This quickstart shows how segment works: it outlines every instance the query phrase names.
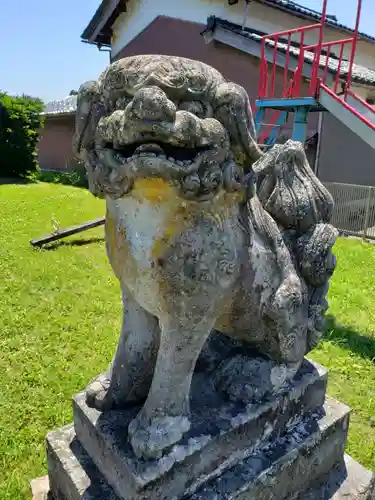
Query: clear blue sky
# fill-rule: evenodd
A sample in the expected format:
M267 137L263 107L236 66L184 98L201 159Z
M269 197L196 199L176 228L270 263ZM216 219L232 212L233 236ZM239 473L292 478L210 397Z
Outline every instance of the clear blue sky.
M96 78L109 62L108 52L99 52L96 47L80 42L80 36L99 4L101 0L3 0L1 8L1 17L0 38L1 42L0 59L0 89L12 94L26 93L40 97L46 101L61 98L67 95L71 89L76 89L84 81ZM357 0L328 0L328 12L336 14L343 23L353 27ZM362 31L375 35L375 6L371 7L375 0L363 0L364 5L361 26ZM301 0L300 3L319 11L321 10L322 0Z
M92 79L96 79L109 62L109 52L99 52L95 46L80 42L80 36L100 3L100 0L0 0L1 6L0 38L1 42L0 57L0 89L9 93L25 93L41 97L45 101L61 98L69 94L70 90L78 88L82 82Z
M354 28L358 1L356 0L328 0L327 6L327 14L335 14L340 22L350 27ZM375 0L362 0L362 11L360 27L361 31L371 35L375 36ZM295 0L295 2L320 12L322 9L323 0Z

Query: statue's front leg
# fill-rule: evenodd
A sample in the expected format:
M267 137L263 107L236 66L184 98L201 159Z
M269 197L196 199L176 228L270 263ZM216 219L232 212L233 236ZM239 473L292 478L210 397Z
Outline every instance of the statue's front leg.
M89 385L86 392L86 401L89 406L101 410L124 407L126 404L145 400L147 396L151 383L156 360L160 332L157 318L145 310L124 290L123 295L123 323L117 349L109 371L93 380Z
M160 456L163 451L179 441L190 428L189 413L189 395L192 376L196 362L205 342L214 326L226 300L231 293L239 272L239 263L235 244L238 240L240 233L235 231L224 220L220 226L214 217L199 221L179 236L163 254L156 259L155 269L158 276L160 295L159 299L160 309L159 323L161 329L159 350L152 385L143 409L129 427L129 435L132 446L137 456L151 458Z
M152 384L146 403L140 413L131 423L129 427L130 440L134 451L138 457L154 458L161 456L162 452L180 440L190 428L189 413L189 397L191 381L196 361L207 338L215 322L215 318L207 316L200 319L192 313L188 316L175 316L161 319L161 333L160 346Z

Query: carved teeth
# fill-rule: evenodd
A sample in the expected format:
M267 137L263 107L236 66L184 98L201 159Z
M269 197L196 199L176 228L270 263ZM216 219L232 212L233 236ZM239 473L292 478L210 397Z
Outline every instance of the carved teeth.
M134 154L147 153L164 153L163 149L158 145L157 144L149 143L145 143L147 144L143 144L137 147L134 153Z

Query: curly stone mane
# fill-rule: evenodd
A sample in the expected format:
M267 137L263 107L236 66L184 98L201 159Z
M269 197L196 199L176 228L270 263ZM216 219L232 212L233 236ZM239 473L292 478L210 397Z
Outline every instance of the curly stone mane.
M233 83L227 83L221 74L206 64L182 58L159 56L136 56L115 62L102 74L97 82L89 82L81 86L79 93L75 142L76 153L85 159L91 190L98 196L108 195L115 198L122 196L130 191L136 178L149 177L160 177L177 185L181 191L181 196L192 199L205 200L212 197L222 188L231 191L241 189L241 177L261 155L260 151L254 140L255 135L254 124L248 97L243 88ZM146 142L154 144L153 153L157 156L153 160L137 158L137 165L134 164L134 147Z

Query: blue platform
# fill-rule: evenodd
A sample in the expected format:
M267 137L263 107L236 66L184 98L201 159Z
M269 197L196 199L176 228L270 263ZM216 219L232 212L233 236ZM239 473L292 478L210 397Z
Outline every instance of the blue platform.
M256 102L256 106L258 110L256 117L256 129L259 130L263 120L266 109L273 109L285 112L294 112L294 118L292 139L304 143L307 136L307 122L309 112L320 112L325 110L314 97L301 97L299 98L274 98L258 99ZM277 131L279 124L275 123L271 136L273 144L276 141Z
M300 98L270 98L260 99L256 100L256 107L259 108L270 109L274 109L284 111L292 111L296 108L301 107L308 107L309 111L313 111L320 112L325 110L314 97L302 97Z

